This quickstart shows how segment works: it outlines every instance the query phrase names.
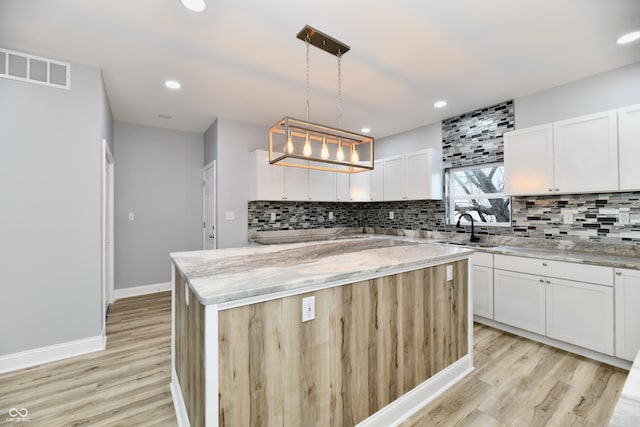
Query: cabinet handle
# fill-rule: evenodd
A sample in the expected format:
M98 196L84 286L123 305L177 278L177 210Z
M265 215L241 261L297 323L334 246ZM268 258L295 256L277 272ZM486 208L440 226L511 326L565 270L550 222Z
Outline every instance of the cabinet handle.
M555 191L558 192L559 190L559 188L555 188Z
M618 271L619 272L614 273L618 276L621 276L622 274L622 273Z
M547 266L547 263L543 262L542 264L543 266Z
M546 283L549 284L551 283L550 280L547 280Z
M544 283L544 280L543 279L539 279L540 284L541 283Z
M548 188L548 191L551 192L553 191L553 188Z

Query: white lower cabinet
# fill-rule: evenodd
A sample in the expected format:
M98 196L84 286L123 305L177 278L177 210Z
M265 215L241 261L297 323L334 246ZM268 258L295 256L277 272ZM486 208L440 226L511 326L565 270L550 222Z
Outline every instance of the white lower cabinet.
M615 269L615 307L616 329L616 344L615 355L620 358L633 361L640 348L640 271L636 270L622 269Z
M535 275L496 269L494 273L494 320L522 329L543 335L545 334L545 283L542 277Z
M553 278L545 278L546 290L546 335L551 338L610 355L614 355L613 287Z
M471 256L472 268L472 281L473 303L473 314L490 319L494 319L494 290L493 267L493 254L482 252L476 252Z

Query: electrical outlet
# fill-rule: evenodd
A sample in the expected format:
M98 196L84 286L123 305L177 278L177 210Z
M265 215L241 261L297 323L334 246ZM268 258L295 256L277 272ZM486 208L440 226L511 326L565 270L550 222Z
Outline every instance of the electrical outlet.
M333 220L334 218L334 214L333 212L329 212L328 215L329 220Z
M273 221L277 220L276 219L276 214L275 212L271 212L270 216L270 220Z
M571 213L563 213L563 223L566 224L572 224L573 222L573 214Z
M133 212L129 212L128 217L129 221L134 221L135 217L135 216Z
M394 213L395 212L391 211L389 213L389 219L392 220L394 219Z
M185 281L184 286L185 298L185 302L188 307L189 304L189 288L187 283Z
M619 215L619 224L623 225L627 225L630 224L630 213L628 212L620 212Z
M302 299L302 322L309 321L315 319L315 296L311 296Z
M447 281L449 281L453 280L453 266L451 265L447 265L446 268L447 277Z
M233 211L226 211L225 214L225 219L228 220L235 220L235 212Z

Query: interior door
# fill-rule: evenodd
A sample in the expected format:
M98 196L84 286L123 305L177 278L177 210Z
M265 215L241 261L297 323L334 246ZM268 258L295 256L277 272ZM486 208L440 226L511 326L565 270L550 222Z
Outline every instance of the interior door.
M203 177L204 181L203 191L204 191L203 197L204 207L203 212L204 216L203 221L203 249L208 250L217 248L216 233L216 184L215 175L216 167L215 161L205 168Z

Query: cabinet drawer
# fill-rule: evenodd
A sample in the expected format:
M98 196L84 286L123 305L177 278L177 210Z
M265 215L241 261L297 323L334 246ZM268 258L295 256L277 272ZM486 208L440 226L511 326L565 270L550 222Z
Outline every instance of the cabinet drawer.
M475 252L471 257L472 264L475 265L487 267L493 267L493 254L484 252Z
M574 263L550 260L504 255L494 255L494 268L544 276L598 284L608 286L613 286L613 269L610 267L606 267Z

